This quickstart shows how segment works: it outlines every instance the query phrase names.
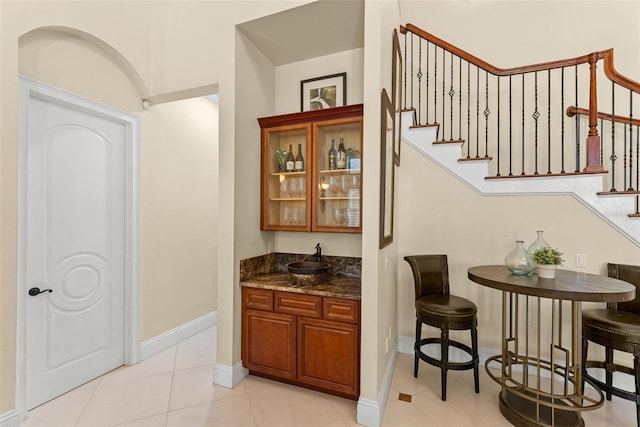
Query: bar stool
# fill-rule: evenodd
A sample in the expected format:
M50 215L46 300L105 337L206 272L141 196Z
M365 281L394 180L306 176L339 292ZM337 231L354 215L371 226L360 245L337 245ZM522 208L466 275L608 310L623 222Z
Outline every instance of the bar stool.
M608 303L606 309L590 309L582 311L583 337L582 357L583 361L583 380L581 386L584 391L584 380L595 383L605 394L607 400L611 400L612 395L636 402L636 409L637 425L640 427L640 295L638 291L640 287L640 266L608 263L608 276L628 282L636 286L636 296L634 300L621 303ZM633 375L635 382L635 393L613 386L613 375L615 371ZM587 361L588 347L589 340L605 347L605 361ZM614 350L634 354L634 367L614 363ZM605 382L600 381L588 373L588 368L603 368L605 372Z
M415 255L403 257L411 267L413 273L415 289L416 333L414 348L414 378L418 375L419 359L441 369L441 388L442 400L446 401L447 370L465 370L473 368L474 374L475 392L479 394L479 363L477 339L477 308L474 303L464 298L450 295L447 256L443 255ZM449 330L467 330L471 332L471 347L462 343L449 339ZM449 360L449 349L450 345L462 350L471 356L471 360L467 362L453 362ZM422 323L441 329L441 338L421 338ZM441 359L434 358L422 352L422 346L430 344L440 344L441 352Z

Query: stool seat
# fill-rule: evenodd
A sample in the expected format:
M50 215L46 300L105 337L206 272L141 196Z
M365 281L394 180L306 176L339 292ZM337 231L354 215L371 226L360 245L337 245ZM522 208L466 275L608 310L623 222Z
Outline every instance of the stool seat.
M473 302L461 297L450 295L447 256L443 255L416 255L404 257L411 267L414 276L416 323L416 332L414 348L414 377L418 376L419 359L441 369L441 399L446 402L447 370L461 370L474 369L474 377L475 392L479 394L479 363L477 339L477 307ZM449 339L449 330L471 330L471 346ZM469 355L470 360L463 362L449 361L449 347L458 348ZM441 329L440 337L422 338L422 323ZM436 344L440 346L440 359L436 359L422 351L421 347Z
M640 293L638 289L640 285L640 266L609 263L607 266L608 276L629 282L636 287L636 296L634 300L620 303L607 303L607 309L590 309L582 311L582 391L586 381L599 388L604 392L607 400L611 400L612 395L635 402L636 408L636 425L640 427ZM630 390L616 386L613 379L613 373L629 374L635 379L635 390ZM605 347L605 359L588 360L588 345L590 341ZM633 355L633 367L627 364L617 363L614 359L615 351L625 352ZM595 369L604 370L604 381L590 371Z
M582 311L583 327L583 334L586 336L602 335L612 341L611 346L623 351L625 351L624 346L628 344L640 345L640 314L622 311L607 309L590 309ZM620 343L618 347L614 344L616 342Z
M473 323L476 319L477 309L476 305L472 302L459 296L434 294L421 297L415 302L415 307L419 315L434 316L444 321L465 322L469 322ZM459 329L468 329L468 326Z

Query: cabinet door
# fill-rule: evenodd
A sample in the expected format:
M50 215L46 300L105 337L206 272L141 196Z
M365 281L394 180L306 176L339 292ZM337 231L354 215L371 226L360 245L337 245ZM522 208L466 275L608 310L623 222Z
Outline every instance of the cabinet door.
M252 371L290 380L294 380L296 376L296 317L294 316L257 310L246 309L244 313L242 343L242 357L244 367Z
M311 197L309 197L311 180L310 167L310 158L311 124L306 124L292 125L267 128L262 130L261 169L262 202L261 217L261 230L311 231ZM287 169L287 153L291 150L294 167ZM284 156L284 163L281 163L280 155ZM295 160L302 158L301 164Z
M313 188L317 190L314 195L314 206L312 220L313 231L345 232L361 232L361 188L362 152L362 117L352 117L350 118L322 121L314 124L314 183Z
M298 318L298 381L317 387L332 391L344 396L354 398L359 395L359 330L357 325L305 318Z

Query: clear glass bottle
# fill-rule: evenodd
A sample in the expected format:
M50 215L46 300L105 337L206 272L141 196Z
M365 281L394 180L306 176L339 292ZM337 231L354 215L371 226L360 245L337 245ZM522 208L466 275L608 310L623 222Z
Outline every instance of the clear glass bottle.
M543 237L543 231L538 229L537 234L537 239L529 246L527 250L531 256L535 251L535 250L539 249L543 247L551 247L551 246L548 242L547 243Z
M531 256L527 250L525 250L523 241L516 241L515 247L505 258L505 265L514 275L529 275L535 268L535 264Z

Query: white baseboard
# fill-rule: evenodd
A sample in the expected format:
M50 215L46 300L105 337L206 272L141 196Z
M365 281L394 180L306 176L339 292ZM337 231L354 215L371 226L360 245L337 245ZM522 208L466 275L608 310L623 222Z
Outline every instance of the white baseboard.
M242 366L242 362L239 362L232 367L216 363L214 366L213 379L213 383L228 388L233 388L249 374L248 370Z
M0 415L0 427L19 427L20 423L20 416L18 410L13 410Z
M370 427L377 427L381 426L385 408L389 393L390 388L397 359L398 352L396 348L389 359L377 401L371 400L372 399L359 398L357 408L357 423L363 425Z
M155 337L141 343L141 352L140 350L141 361L157 354L213 326L217 325L217 311L213 311L200 317Z

